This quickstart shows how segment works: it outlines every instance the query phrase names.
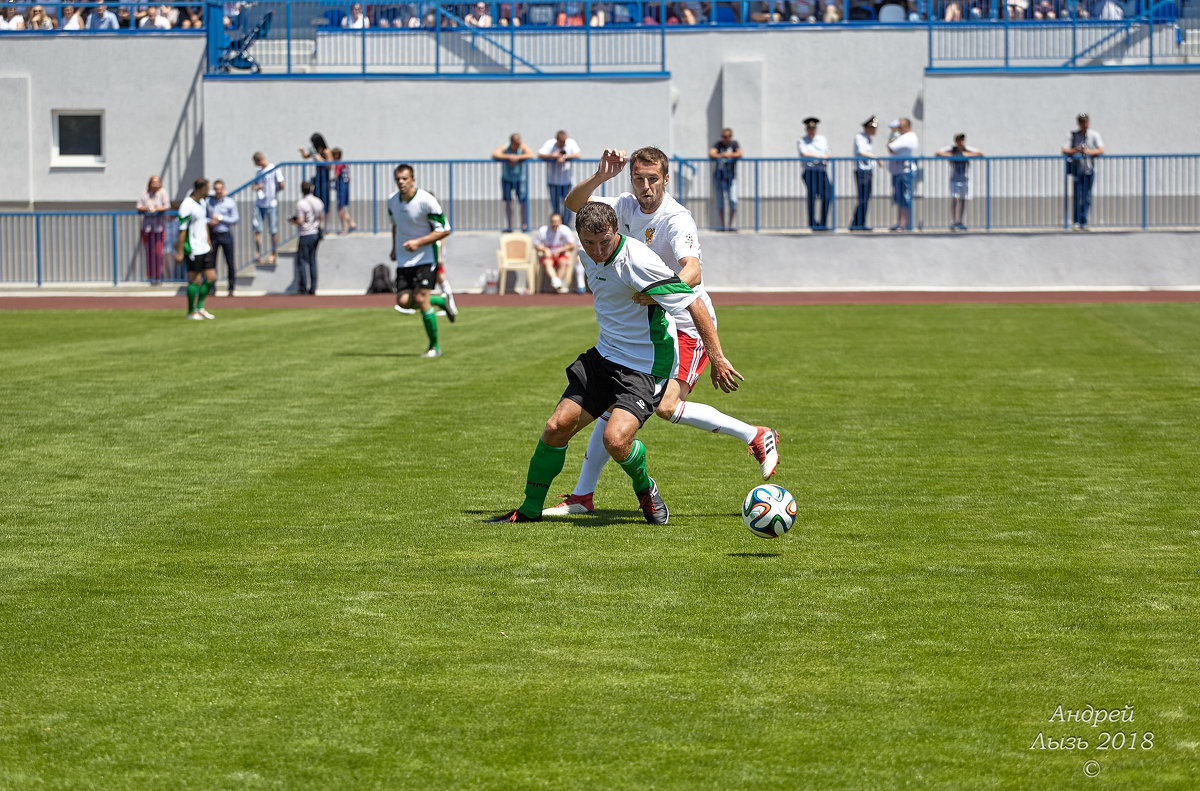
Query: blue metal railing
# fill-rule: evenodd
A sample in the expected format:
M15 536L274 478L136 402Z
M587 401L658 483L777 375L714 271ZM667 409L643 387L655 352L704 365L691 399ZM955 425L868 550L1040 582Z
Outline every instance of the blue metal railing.
M1030 3L1005 5L997 1L970 5L969 11L983 11L958 20L960 0L940 1L940 8L955 10L931 17L928 27L928 69L933 70L975 71L1072 70L1128 68L1197 68L1189 60L1200 54L1200 36L1188 37L1189 30L1200 27L1194 12L1183 18L1175 0L1102 0L1071 2L1064 0L1034 0Z
M149 280L152 270L141 233L141 216L134 211L69 213L53 212L0 213L0 283L42 286L57 283L141 284ZM1178 155L1106 155L1097 159L1089 224L1091 228L1117 230L1200 229L1200 154ZM1072 227L1074 180L1067 172L1062 156L976 158L967 162L969 187L961 222L973 231L1054 232ZM740 196L736 226L741 231L792 232L808 229L804 161L794 158L743 158L737 165L737 190ZM490 160L413 161L418 185L438 195L455 232L495 232L506 228L500 163ZM913 231L947 232L955 220L951 178L963 163L949 158L916 158L911 218ZM383 233L389 229L385 200L393 190L393 161L342 162L350 170L350 216L361 232ZM717 228L711 161L706 158L674 158L673 192L692 212L701 228ZM831 190L828 222L834 230L846 228L857 206L857 160L833 158L826 165ZM320 171L310 162L283 163L270 173L283 175L286 187L279 200L281 247L294 242L295 230L284 218L291 214L302 180L315 181ZM254 193L252 180L229 192L239 206L241 222L232 228L241 271L254 264ZM868 206L865 225L882 229L897 223L888 159L873 166L873 197ZM531 160L527 175L530 226L540 225L551 212L543 162ZM170 257L175 223L166 223L164 274L165 281L182 282L183 274ZM600 194L611 196L629 189L624 175L604 183ZM596 161L576 161L572 173L576 182L594 170ZM339 231L336 200L327 212L327 233ZM269 231L264 229L264 253L269 252Z

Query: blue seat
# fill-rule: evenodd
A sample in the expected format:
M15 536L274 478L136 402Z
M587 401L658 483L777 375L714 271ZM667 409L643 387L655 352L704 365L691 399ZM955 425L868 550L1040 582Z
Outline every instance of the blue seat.
M326 20L325 26L332 27L340 27L342 20L346 17L346 13L339 8L325 10L322 14L322 18Z
M738 20L736 14L731 7L719 5L713 8L713 21L718 24L736 24Z

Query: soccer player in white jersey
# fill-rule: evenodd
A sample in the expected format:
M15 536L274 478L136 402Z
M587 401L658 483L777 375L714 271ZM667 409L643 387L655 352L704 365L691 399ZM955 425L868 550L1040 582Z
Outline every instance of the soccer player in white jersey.
M177 264L186 260L188 277L187 296L188 310L186 318L190 320L215 319L214 315L205 309L205 299L215 290L216 272L213 252L210 239L208 218L205 200L209 190L209 183L204 177L194 180L193 191L180 204L177 212L179 227L179 234L176 240L174 257Z
M616 213L605 203L587 203L577 214L577 231L599 331L597 342L567 369L568 385L543 431L529 464L523 502L520 507L489 522L540 522L549 486L564 466L568 440L601 414L609 412L602 438L604 448L630 476L646 522L666 525L670 514L646 468L646 450L635 433L654 412L677 365L674 319L688 315L708 349L713 385L728 393L737 389L741 376L723 355L715 325L704 302L648 247L619 233ZM641 293L654 307L646 307L633 299Z
M392 260L397 262L396 277L397 305L404 313L414 308L420 311L430 347L420 356L430 358L443 356L438 341L438 332L435 306L444 309L449 320L455 321L457 312L452 293L447 291L436 295L430 293L437 283L438 243L449 235L451 230L439 203L432 194L416 186L413 168L405 163L395 167L394 177L398 190L388 198L388 214L393 226Z
M715 328L716 315L702 281L702 258L696 225L689 211L665 191L669 180L667 156L661 150L647 146L626 157L625 151L606 149L595 174L579 184L567 195L566 204L574 212L590 201L614 206L623 233L646 243L683 282L692 287L705 307ZM687 402L687 398L710 359L701 336L688 316L679 319L678 338L679 366L668 383L656 413L664 419L715 433L729 434L742 440L759 463L762 479L769 479L778 465L777 434L772 428L751 425L725 414L707 404ZM593 494L602 469L608 458L602 442L605 416L600 416L589 443L575 489L557 505L545 510L546 515L591 513L594 509ZM592 197L592 193L603 183L619 175L628 160L633 191L614 198Z

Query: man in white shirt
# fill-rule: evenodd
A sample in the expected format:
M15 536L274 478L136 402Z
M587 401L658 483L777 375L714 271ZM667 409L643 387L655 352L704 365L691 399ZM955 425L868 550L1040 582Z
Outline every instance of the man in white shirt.
M255 211L252 217L252 223L256 256L255 263L261 262L267 265L272 265L276 262L279 228L278 196L284 188L284 180L281 172L277 171L267 176L262 175L276 166L267 161L263 152L255 152L252 159L256 166L255 197ZM262 231L265 224L271 236L271 254L266 257L262 257Z
M848 229L852 231L867 231L871 230L866 223L873 183L873 175L876 159L872 149L872 138L878 129L878 122L875 116L871 117L863 123L862 130L854 137L855 174L858 199L853 219Z
M451 230L440 204L434 195L416 186L413 168L405 163L394 168L394 179L398 189L387 199L388 215L393 227L391 259L396 261L396 308L403 313L419 310L429 343L427 350L421 356L427 358L442 357L438 333L436 308L444 309L450 322L455 322L457 312L452 293L448 291L437 295L430 293L436 284L440 242L450 234Z
M524 500L520 507L489 522L540 522L550 484L563 469L568 441L605 411L611 415L603 430L603 447L630 477L645 520L651 524L666 525L670 514L646 468L646 449L635 433L655 411L675 364L674 321L670 318L690 315L709 352L713 386L732 393L743 378L723 355L716 329L706 305L658 256L638 240L620 234L617 213L606 203L589 202L579 208L577 227L599 332L597 342L567 369L568 384L539 438L527 471ZM615 173L622 170L614 156Z
M324 203L314 195L314 185L310 182L305 181L301 183L301 198L297 201L294 213L288 220L298 227L299 233L296 260L296 274L299 294L315 295L317 279L317 250L321 237L321 224L326 212Z
M567 284L574 269L574 254L577 247L575 236L571 230L563 224L561 215L556 213L551 215L548 224L541 227L534 236L534 248L545 273L558 293L566 293L570 290Z
M216 318L203 307L207 296L215 290L216 272L213 260L205 202L209 189L209 182L203 178L197 178L194 183L192 193L181 202L177 212L179 231L175 245L175 260L177 264L186 261L189 282L187 288L188 311L186 318L190 320L200 320Z
M819 119L814 117L804 118L805 134L798 142L799 155L803 161L803 179L807 192L807 215L810 228L814 231L825 231L830 229L827 223L829 206L833 198L833 191L827 170L827 164L832 155L826 137L817 133ZM818 199L821 204L820 221L816 220L815 206Z
M697 229L691 213L666 192L669 176L667 155L657 148L645 147L626 157L625 151L605 150L596 173L572 189L565 202L574 209L600 202L613 207L623 234L645 243L679 279L696 293L698 304L703 305L714 328L718 325L712 303L702 283L702 257ZM702 403L686 401L711 357L696 323L688 316L678 316L677 362L655 411L661 419L739 438L759 462L762 478L769 479L778 464L777 433L771 428L751 425ZM606 414L601 414L593 431L575 489L562 502L543 513L555 515L589 513L594 510L593 495L602 470L608 458L603 442ZM632 190L614 198L592 197L598 186L620 174L625 163L629 162ZM651 300L637 296L636 301L647 307Z
M370 27L370 20L363 15L362 5L359 3L353 3L350 7L350 11L348 15L341 20L340 26L349 29L364 29Z
M538 152L538 158L546 162L547 182L552 212L561 215L566 224L571 225L571 216L564 206L565 197L570 192L572 183L571 179L570 162L581 157L581 149L573 138L568 137L565 131L559 130L555 137L545 142Z
M889 230L894 231L912 230L911 213L913 181L913 175L916 168L915 158L919 148L918 136L911 129L911 121L907 118L901 118L888 125L894 131L887 145L892 157L888 164L892 176L894 201L897 207L897 223Z

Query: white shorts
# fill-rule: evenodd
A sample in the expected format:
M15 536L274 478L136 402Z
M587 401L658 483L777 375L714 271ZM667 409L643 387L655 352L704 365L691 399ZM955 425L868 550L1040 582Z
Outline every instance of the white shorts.
M690 388L694 388L695 383L708 365L708 355L703 343L698 337L681 332L677 335L678 366L672 374L672 378L686 382Z
M970 198L970 181L966 179L959 180L953 179L950 182L950 193L952 198L965 200Z

